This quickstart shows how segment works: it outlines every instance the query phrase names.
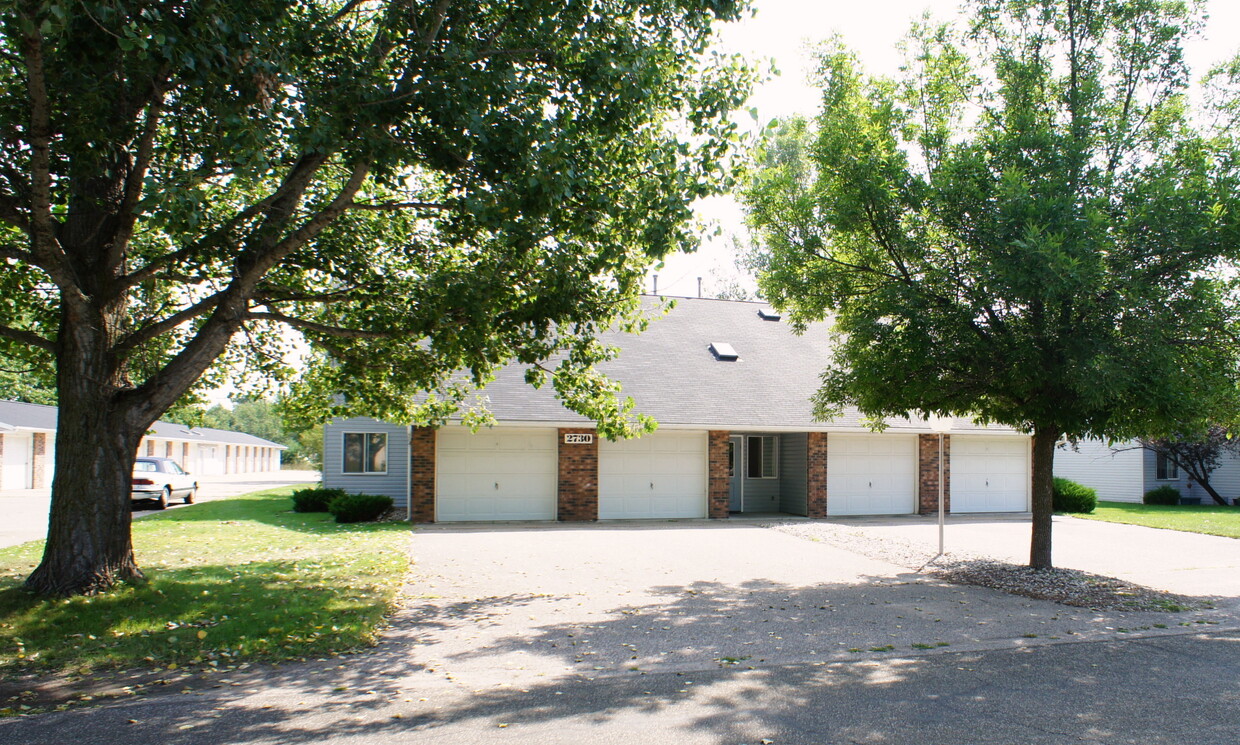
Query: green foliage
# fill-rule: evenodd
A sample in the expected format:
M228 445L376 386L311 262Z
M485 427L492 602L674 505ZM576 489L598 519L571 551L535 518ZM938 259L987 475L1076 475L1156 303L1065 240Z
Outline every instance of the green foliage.
M1053 507L1056 512L1069 513L1091 513L1097 505L1097 495L1096 490L1068 479L1056 477L1053 481Z
M55 388L31 379L29 370L17 368L10 369L4 366L5 361L0 357L0 400L9 400L35 404L56 405L56 395Z
M346 523L367 522L375 520L392 508L393 500L390 496L369 494L345 494L331 500L327 508L335 518L337 523Z
M1176 487L1168 485L1163 485L1150 490L1145 493L1143 497L1143 504L1150 505L1178 505L1181 497L1181 493Z
M70 296L109 320L106 347L118 367L88 374L162 397L189 386L293 377L287 358L301 336L317 349L294 409L313 422L339 414L368 414L406 421L441 419L498 367L513 359L528 364L556 356L554 390L614 435L649 427L590 369L605 353L590 338L632 309L647 264L695 244L691 203L729 187L736 128L729 114L746 96L752 76L737 58L705 53L717 23L738 18L745 3L732 0L373 4L271 0L214 0L177 11L140 2L37 3L5 15L0 32L0 125L13 144L0 152L0 253L9 263L0 281L0 324L22 333L0 336L0 355L49 370L58 363L48 342L63 333L59 302ZM106 229L59 229L70 266L59 263L39 224L67 225L93 199ZM50 102L44 113L27 89L27 51L36 47ZM46 165L31 157L31 120L45 115L55 136ZM32 194L50 183L46 211L32 214Z
M1233 131L1199 128L1187 102L1182 41L1199 21L1191 5L1159 2L1100 3L1081 0L973 0L969 20L957 26L920 23L909 36L907 65L900 80L867 77L840 43L820 50L821 112L812 120L788 119L767 133L744 194L750 222L761 238L762 294L800 326L830 317L838 333L815 407L828 420L850 405L876 420L919 413L969 416L1035 433L1034 483L1035 553L1049 565L1051 444L1062 435L1116 440L1196 426L1237 411L1237 305L1228 271L1240 254L1240 152Z
M316 487L297 490L291 495L294 511L302 513L317 512L329 512L329 507L333 500L345 496L346 492L342 489L336 489Z

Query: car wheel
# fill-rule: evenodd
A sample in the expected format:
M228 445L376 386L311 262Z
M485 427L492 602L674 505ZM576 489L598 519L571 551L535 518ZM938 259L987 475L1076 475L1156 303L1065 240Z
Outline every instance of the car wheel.
M169 504L171 495L171 491L170 487L166 487L161 491L157 500L156 509L163 510L167 508Z
M183 500L184 504L193 504L196 497L197 485L195 484L186 494Z

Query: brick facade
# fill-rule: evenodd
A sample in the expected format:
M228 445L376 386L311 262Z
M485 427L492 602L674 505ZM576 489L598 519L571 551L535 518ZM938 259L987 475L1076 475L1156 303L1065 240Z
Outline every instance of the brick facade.
M828 493L827 479L828 457L828 434L824 432L808 432L807 437L807 485L806 516L810 518L823 518L827 517Z
M938 442L939 434L920 434L918 438L919 469L918 488L919 514L937 514L938 506L938 479L939 457ZM943 453L944 457L943 476L943 495L945 512L950 512L950 453L951 437L943 434Z
M708 518L720 519L729 517L730 487L728 448L730 431L713 430L708 432Z
M409 492L411 521L415 523L430 523L435 521L435 455L436 429L428 427L413 427L410 433L410 485Z
M32 487L37 489L47 486L49 477L53 469L52 465L48 463L48 436L45 432L33 433L32 464Z
M599 497L599 472L598 453L599 441L594 429L583 428L559 428L557 439L558 461L558 519L562 521L593 521L598 519ZM591 443L565 444L565 434L596 434Z

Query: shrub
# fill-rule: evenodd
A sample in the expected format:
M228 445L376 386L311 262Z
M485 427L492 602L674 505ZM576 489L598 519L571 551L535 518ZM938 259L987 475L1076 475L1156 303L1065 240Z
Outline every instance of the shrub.
M393 507L393 500L390 496L367 494L346 494L332 500L328 508L335 517L337 523L351 523L375 520Z
M293 503L294 512L304 513L311 512L328 512L330 503L335 499L345 496L346 492L342 489L333 489L318 487L313 487L295 491L291 496Z
M1097 502L1097 490L1067 479L1056 477L1053 481L1053 508L1055 512L1074 513L1090 513L1095 509Z
M1178 504L1181 496L1179 490L1172 486L1164 485L1146 492L1143 499L1143 504L1156 505L1174 505Z

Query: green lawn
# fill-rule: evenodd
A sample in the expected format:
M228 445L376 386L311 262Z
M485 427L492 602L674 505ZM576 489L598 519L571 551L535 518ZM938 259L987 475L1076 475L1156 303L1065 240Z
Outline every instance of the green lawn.
M1240 507L1211 505L1179 505L1169 506L1100 501L1093 514L1076 514L1075 517L1222 536L1240 538Z
M37 599L20 589L20 584L39 559L43 541L0 550L0 673L39 669L84 673L107 667L160 668L231 666L241 661L292 659L358 649L372 644L394 604L408 565L409 524L395 523L336 525L329 514L293 514L288 497L292 487L184 507L134 522L133 536L138 562L151 581L144 586L126 586L104 595L53 600Z

